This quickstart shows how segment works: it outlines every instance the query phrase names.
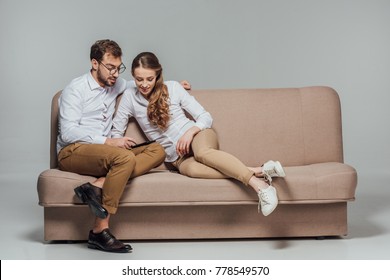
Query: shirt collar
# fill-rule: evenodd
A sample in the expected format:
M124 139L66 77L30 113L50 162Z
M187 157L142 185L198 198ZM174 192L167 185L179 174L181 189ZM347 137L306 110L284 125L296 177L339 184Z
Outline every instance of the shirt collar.
M87 75L87 78L89 86L91 90L92 91L97 89L101 89L105 87L101 87L98 83L94 78L91 73L90 71Z
M140 93L137 87L133 88L135 89L135 96L139 103L140 102L142 104L148 105L149 103L149 101L141 94L143 93Z

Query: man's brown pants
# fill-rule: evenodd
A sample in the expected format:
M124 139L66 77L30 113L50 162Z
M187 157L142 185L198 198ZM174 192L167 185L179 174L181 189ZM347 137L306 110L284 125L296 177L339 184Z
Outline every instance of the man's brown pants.
M110 214L115 214L118 207L120 198L129 179L139 176L146 173L151 169L161 164L165 158L165 152L161 145L157 143L153 143L149 145L140 147L130 150L122 148L109 146L104 144L94 144L74 143L65 147L60 151L58 156L59 168L64 171L72 172L84 175L88 175L98 177L106 177L103 187L103 193L102 204Z

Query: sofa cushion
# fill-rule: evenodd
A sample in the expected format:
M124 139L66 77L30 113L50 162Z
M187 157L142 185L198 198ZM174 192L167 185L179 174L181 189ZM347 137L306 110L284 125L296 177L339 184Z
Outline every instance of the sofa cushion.
M121 199L121 205L138 206L147 204L162 205L169 203L171 205L194 204L239 204L258 203L257 195L253 190L232 179L196 179L187 177L177 173L161 170L153 170L145 175L132 179L127 186ZM277 189L280 203L318 203L354 200L356 184L356 170L347 164L331 162L332 163L322 163L303 166L285 167L286 178L274 178L273 184ZM80 203L74 194L73 189L84 182L93 181L93 177L80 175L55 169L51 169L40 173L38 185L39 203L43 206L69 206Z

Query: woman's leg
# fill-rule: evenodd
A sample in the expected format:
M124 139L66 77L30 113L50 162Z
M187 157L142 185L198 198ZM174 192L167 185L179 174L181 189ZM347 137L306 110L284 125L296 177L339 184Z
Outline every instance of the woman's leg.
M228 153L219 150L218 138L214 130L210 129L206 129L198 133L194 138L192 144L192 148L195 160L220 172L231 178L237 179L246 185L252 187L259 197L259 207L265 216L269 215L276 207L278 203L276 192L276 189L265 182L265 180L255 177L255 170L250 169L234 156ZM205 174L205 178L214 178L209 175Z
M195 160L205 165L217 170L228 177L236 179L240 181L246 185L249 185L249 181L254 174L254 173L238 159L234 156L226 152L219 150L218 138L214 130L210 129L205 129L198 133L194 138L191 146L193 151ZM209 176L204 178L210 178Z
M215 169L197 161L195 159L193 156L189 156L191 157L187 157L181 161L174 163L174 166L179 170L180 174L186 175L186 176L194 178L202 178L217 179L230 178L229 176L225 175L219 171Z

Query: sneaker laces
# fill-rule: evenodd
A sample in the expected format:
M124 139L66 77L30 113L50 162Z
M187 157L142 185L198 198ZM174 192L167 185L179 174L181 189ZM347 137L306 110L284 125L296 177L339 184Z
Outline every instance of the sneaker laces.
M284 173L282 167L280 166L281 170L278 171L277 166L278 162L272 162L272 166L269 166L269 168L264 168L265 165L263 165L263 168L262 173L264 174L264 178L271 184L272 180L272 177L282 177L286 176L282 173ZM280 165L280 163L278 164Z
M269 198L266 192L264 192L260 190L259 191L259 196L260 200L259 198L258 209L259 214L261 211L262 204L265 205L269 204Z
M276 176L278 175L275 169L270 169L272 170L263 170L264 177L266 181L270 184L272 181L272 176Z

